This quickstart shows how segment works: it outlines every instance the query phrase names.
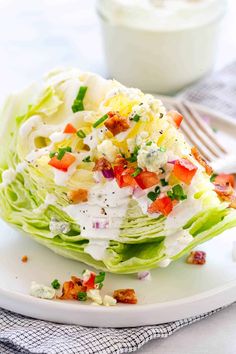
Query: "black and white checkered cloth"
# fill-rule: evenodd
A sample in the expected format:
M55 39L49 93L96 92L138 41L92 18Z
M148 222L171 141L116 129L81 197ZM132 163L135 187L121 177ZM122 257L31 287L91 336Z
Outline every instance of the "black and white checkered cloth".
M32 354L113 354L117 354L133 352L137 350L150 340L160 338L166 338L183 327L205 318L222 309L220 309L198 316L176 321L170 323L159 325L117 329L109 328L93 328L70 325L57 324L29 318L0 309L0 354ZM181 96L193 101L201 103L230 115L236 117L236 62L227 67L219 73L214 75L182 93Z
M205 318L215 313L221 309L219 309L202 315L165 324L159 325L130 328L115 329L111 328L95 328L83 327L75 325L67 325L57 324L29 318L3 310L0 311L0 354L16 354L20 353L27 354L31 353L40 354L117 354L133 352L140 348L150 340L160 338L166 338L183 327Z
M189 100L209 107L215 110L226 114L236 119L236 61L233 62L220 71L216 72L202 80L197 84L183 91L178 97L183 97Z

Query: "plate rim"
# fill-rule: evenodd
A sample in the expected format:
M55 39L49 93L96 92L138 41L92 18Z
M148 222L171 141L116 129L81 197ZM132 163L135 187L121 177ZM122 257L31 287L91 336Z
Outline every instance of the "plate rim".
M202 314L206 312L214 310L220 307L228 305L236 300L236 279L214 288L200 293L174 300L156 303L146 304L137 304L133 306L122 304L114 307L96 306L92 306L89 304L81 304L70 302L53 301L35 298L30 295L19 292L6 289L2 287L0 289L0 306L6 310L13 311L32 318L66 324L74 324L95 327L115 327L119 328L124 327L122 320L123 316L131 316L127 322L125 327L135 327L143 325L153 325L177 320ZM192 105L198 110L204 113L209 114L212 118L233 126L236 130L236 121L225 114L200 104L188 101ZM156 95L155 96L164 101L175 102L180 102L182 98ZM168 309L175 309L179 315L174 316L170 319L164 312ZM63 313L70 313L72 317L70 322L63 320ZM86 315L90 318L86 321L76 316L80 313L82 317ZM93 316L99 319L101 313L103 318L94 324ZM118 312L120 317L116 318L114 325L112 321ZM152 317L148 321L145 319L148 315ZM194 302L194 308L188 309ZM15 302L20 303L20 306L15 306ZM60 312L61 320L58 316L57 312ZM139 320L137 325L137 312ZM186 306L183 312L183 305Z

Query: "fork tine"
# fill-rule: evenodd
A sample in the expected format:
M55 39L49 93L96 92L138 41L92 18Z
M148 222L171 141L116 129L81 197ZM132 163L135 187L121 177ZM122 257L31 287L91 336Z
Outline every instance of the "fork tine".
M183 121L180 128L182 132L183 132L185 137L191 146L192 145L197 146L197 147L204 158L209 162L212 160L213 160L213 156L206 151L206 148L205 150L203 145L202 147L200 143L199 145L199 140L197 139L192 138L191 129L189 129L188 125L187 127L185 121ZM177 110L184 115L187 112L182 112L182 111L179 106L176 105L171 102L171 103L168 101L164 101L165 107L169 110L173 109Z
M184 130L184 126L186 131L188 125L188 134L192 141L194 141L195 145L199 148L201 144L201 150L204 150L204 155L212 160L222 157L222 152L212 141L199 126L196 122L192 113L187 110L186 106L179 102L176 106L179 111L185 116L184 123L182 123L183 128ZM213 136L213 132L211 132L212 134Z
M229 153L225 150L225 149L218 141L216 138L216 137L212 130L203 120L200 116L196 109L195 109L186 101L182 101L183 105L185 106L196 123L202 131L203 132L209 137L210 141L217 149L221 151L220 155Z

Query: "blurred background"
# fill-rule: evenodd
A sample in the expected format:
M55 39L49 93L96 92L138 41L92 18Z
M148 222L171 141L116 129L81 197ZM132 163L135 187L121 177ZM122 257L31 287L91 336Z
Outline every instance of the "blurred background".
M0 75L1 79L0 90L0 102L7 93L20 89L32 81L37 80L46 72L52 68L60 66L76 66L84 70L92 71L107 77L115 76L109 69L106 62L103 47L102 35L96 10L96 0L90 0L23 0L19 1L13 0L0 0ZM222 21L217 53L211 69L218 70L234 60L236 56L236 23L235 19L236 11L236 0L229 0L227 6L226 13ZM178 61L178 52L172 54ZM147 88L146 90L153 91L153 87ZM200 59L202 53L198 53ZM119 45L114 42L114 46ZM156 50L158 51L158 43Z

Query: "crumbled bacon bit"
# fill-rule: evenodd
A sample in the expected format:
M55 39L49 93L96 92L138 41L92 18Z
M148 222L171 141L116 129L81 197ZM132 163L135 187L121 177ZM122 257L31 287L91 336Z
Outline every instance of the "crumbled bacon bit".
M93 171L97 171L108 170L112 169L112 165L111 164L108 160L103 157L102 157L98 159L93 169Z
M119 154L120 155L117 155L115 160L114 163L116 165L120 165L127 166L128 162L123 156Z
M233 194L230 199L230 207L236 209L236 194Z
M85 189L79 189L77 190L69 191L67 194L67 195L69 199L73 204L77 204L79 203L88 201L88 191Z
M202 265L206 263L206 253L203 251L191 251L191 252L186 261L189 265L190 264Z
M234 189L228 184L226 185L214 184L215 188L215 191L222 200L229 201L234 193Z
M117 301L118 302L122 303L135 304L137 303L137 299L136 294L134 289L119 289L114 291L113 296Z
M114 136L122 132L127 130L129 127L129 122L127 118L122 116L117 112L111 112L108 112L108 117L105 122L104 124L109 131L111 131Z
M231 185L233 188L235 184L234 175L230 174L226 174L222 173L217 175L216 175L214 179L214 184L222 185L223 186L227 185Z
M199 163L200 164L204 167L206 172L208 175L212 175L213 171L213 170L207 163L205 159L203 159L203 158L200 154L196 147L193 147L191 150L191 152L194 157Z
M64 282L62 290L62 295L59 297L58 298L62 300L78 300L78 293L81 292L86 292L87 288L82 285L81 279L74 276L72 276L70 281L68 281Z
M23 263L27 263L28 259L28 256L24 255L25 256L22 256L21 260Z

